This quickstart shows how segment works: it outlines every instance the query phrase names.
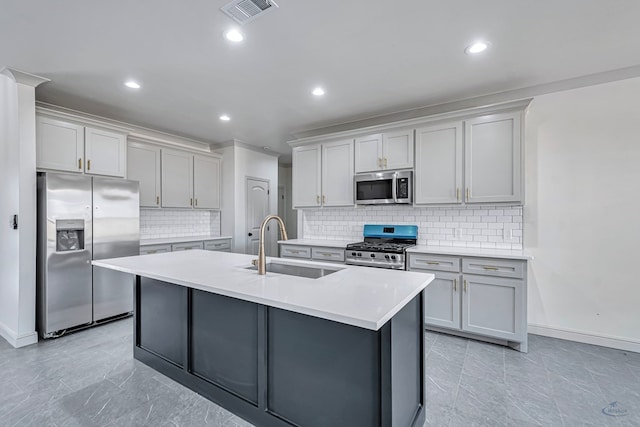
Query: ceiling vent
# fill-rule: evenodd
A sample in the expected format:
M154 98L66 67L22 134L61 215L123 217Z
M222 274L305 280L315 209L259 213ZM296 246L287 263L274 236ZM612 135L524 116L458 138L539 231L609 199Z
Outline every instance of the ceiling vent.
M279 7L273 0L234 0L221 8L222 11L233 19L239 24L243 25Z

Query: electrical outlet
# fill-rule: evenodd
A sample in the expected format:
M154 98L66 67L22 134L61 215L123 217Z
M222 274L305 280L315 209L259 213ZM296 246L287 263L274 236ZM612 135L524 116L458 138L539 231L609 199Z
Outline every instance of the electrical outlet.
M503 233L503 240L508 243L513 241L513 225L511 224L506 224L508 223L504 224Z

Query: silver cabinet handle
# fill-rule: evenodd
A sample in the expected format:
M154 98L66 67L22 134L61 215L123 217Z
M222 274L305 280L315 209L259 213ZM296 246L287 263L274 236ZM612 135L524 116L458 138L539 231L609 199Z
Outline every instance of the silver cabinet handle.
M434 265L438 265L441 263L437 261L426 261L427 264Z
M468 287L467 283L467 280L464 280L464 292L467 292L467 285Z
M494 271L498 271L499 269L498 267L488 266L483 266L483 269L486 270Z

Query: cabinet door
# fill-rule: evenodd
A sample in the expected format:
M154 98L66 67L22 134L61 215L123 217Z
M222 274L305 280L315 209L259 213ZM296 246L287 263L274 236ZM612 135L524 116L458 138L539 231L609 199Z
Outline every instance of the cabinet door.
M522 201L521 132L521 113L505 113L476 118L465 122L465 173L466 203L518 202Z
M193 155L183 152L168 150L162 150L161 157L162 161L161 176L162 198L161 202L163 207L187 208L193 206Z
M36 119L36 166L40 169L48 169L71 172L82 173L84 160L84 127L70 123L39 116L38 116Z
M139 182L140 196L140 207L160 207L161 182L160 175L160 167L161 149L151 145L130 142L128 145L127 156L127 179Z
M350 206L354 205L354 186L353 182L354 172L354 145L353 140L346 140L337 142L327 143L322 145L322 204L325 206Z
M120 177L124 177L126 168L126 139L125 135L103 130L85 127L85 172L89 174Z
M523 290L524 285L523 280L499 278L487 276L463 275L462 329L466 331L492 337L515 341L522 341L524 328L523 317L522 313L525 308L525 296Z
M416 130L415 194L415 204L450 204L461 203L463 147L462 121L444 125L425 127Z
M292 158L292 187L293 197L292 199L294 208L317 207L321 206L321 147L319 144L310 146L297 147L293 149Z
M212 157L194 155L193 176L194 207L205 209L220 209L220 159Z
M355 173L361 172L374 171L382 169L382 134L375 134L364 137L356 138L355 141Z
M461 303L461 282L459 274L449 273L434 272L435 278L427 287L425 293L425 324L435 326L456 329L460 329L461 325L460 309Z
M384 169L412 169L414 166L414 132L412 128L411 130L406 130L384 133L382 140L382 165Z

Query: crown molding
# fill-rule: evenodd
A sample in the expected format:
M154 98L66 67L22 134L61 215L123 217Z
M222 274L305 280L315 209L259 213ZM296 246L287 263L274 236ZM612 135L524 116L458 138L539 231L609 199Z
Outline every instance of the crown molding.
M195 140L123 122L55 105L37 101L36 104L36 113L68 121L76 122L79 124L93 126L125 134L130 138L134 138L143 142L150 142L178 148L188 149L194 151L207 153L211 153L211 144Z
M266 155L277 157L281 156L281 154L274 151L253 145L245 142L239 139L231 139L233 140L226 141L222 143L216 144L212 144L211 147L213 149L221 149L229 147L238 147L243 148L260 153Z
M43 83L51 81L49 79L29 73L23 71L8 67L2 67L0 70L0 74L5 75L13 80L17 83L26 85L34 87L34 88Z

